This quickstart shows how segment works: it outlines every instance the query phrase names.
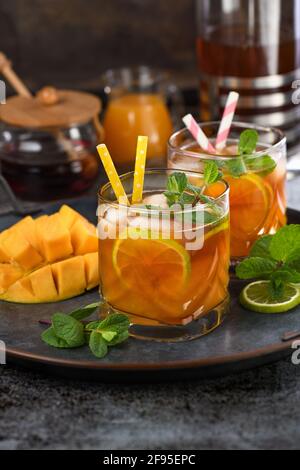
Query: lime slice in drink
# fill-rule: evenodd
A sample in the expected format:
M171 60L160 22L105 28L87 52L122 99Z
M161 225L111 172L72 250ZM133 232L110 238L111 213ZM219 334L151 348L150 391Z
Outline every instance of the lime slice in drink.
M278 299L274 300L271 295L270 285L270 281L258 281L252 283L245 287L240 296L240 302L245 308L259 313L284 313L294 308L300 304L300 289L294 285L286 285L283 294Z
M122 282L126 284L130 288L134 289L140 286L144 292L151 292L152 295L161 289L166 286L171 290L184 286L188 279L191 271L191 263L189 254L180 243L174 240L155 239L151 239L151 234L152 233L134 228L129 228L125 237L115 241L112 258L114 268Z
M205 241L223 231L228 229L229 227L229 222L227 219L226 221L220 224L205 234Z

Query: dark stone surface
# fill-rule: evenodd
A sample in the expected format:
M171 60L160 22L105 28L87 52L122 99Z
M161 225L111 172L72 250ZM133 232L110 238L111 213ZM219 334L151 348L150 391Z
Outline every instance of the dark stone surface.
M106 450L129 449L299 449L300 429L299 425L300 367L294 366L287 360L270 366L222 379L166 385L152 385L134 386L87 383L50 378L19 370L0 367L0 449L102 449Z

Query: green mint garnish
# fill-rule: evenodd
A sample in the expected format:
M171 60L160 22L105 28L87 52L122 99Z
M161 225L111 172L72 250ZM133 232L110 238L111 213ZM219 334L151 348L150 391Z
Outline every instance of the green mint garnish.
M247 168L246 166L243 158L237 156L226 162L226 167L229 174L234 177L237 178L241 176L247 172Z
M239 155L249 155L253 154L256 150L256 148L258 141L258 132L252 129L248 129L248 130L243 131L240 136L239 143L238 147Z
M52 326L45 331L41 336L43 341L47 344L53 347L66 349L77 348L88 344L92 353L99 358L104 357L110 348L127 340L129 336L129 331L130 323L128 317L122 314L113 314L109 315L103 320L94 321L87 324L81 321L91 316L99 307L102 303L95 303L82 308L75 310L68 315L60 313L54 314L52 318Z
M203 176L204 182L204 186L200 187L191 184L184 173L177 172L170 175L167 182L167 191L164 192L168 204L171 209L176 204L180 205L183 209L187 205L194 207L199 203L207 204L207 210L203 210L203 223L206 224L218 221L221 217L220 210L216 205L213 198L211 198L203 194L206 188L210 185L221 179L221 174L216 163L212 161L206 163ZM193 224L200 223L201 216L197 210L189 212L184 214L185 221L190 220Z
M204 186L201 188L190 184L185 173L177 172L174 173L169 176L167 182L167 189L164 193L168 203L169 207L171 207L176 204L183 206L186 204L196 205L198 202L202 202L206 203L207 201L212 202L212 199L206 197L202 194L208 186L221 179L221 175L215 162L206 162L204 170Z
M232 158L225 162L225 167L230 175L237 178L241 176L249 171L259 173L263 176L273 172L276 167L276 163L270 155L254 156L259 138L257 131L253 129L248 129L241 133L238 146L238 150L239 156Z
M219 171L217 164L213 161L208 161L210 162L205 162L204 169L204 180L205 186L208 186L216 182L222 178L222 174Z
M274 160L268 155L262 155L264 156L256 157L249 157L245 158L245 163L247 167L247 169L253 172L258 172L264 176L272 172L273 172L276 167L276 164Z
M96 331L92 331L90 337L89 341L89 345L90 349L95 356L99 358L102 358L106 356L108 352L108 344L104 337L103 337L101 333L99 333L95 330Z
M66 315L64 314L58 313L53 315L52 319L52 323L54 331L57 337L66 342L69 348L76 348L81 346L85 344L84 328L82 323L71 316Z
M179 172L177 172L172 174L168 177L167 184L167 191L178 194L182 194L186 189L188 182L187 175L186 177L185 173Z
M274 299L280 296L287 284L291 283L300 284L300 225L290 225L282 228L274 235L265 236L259 239L254 245L250 253L250 256L239 264L236 269L237 277L241 279L259 279L271 281L272 295Z

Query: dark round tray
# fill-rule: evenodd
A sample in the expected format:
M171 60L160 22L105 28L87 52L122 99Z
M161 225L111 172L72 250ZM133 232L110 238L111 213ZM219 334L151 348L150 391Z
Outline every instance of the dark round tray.
M39 339L44 327L39 324L39 319L49 319L55 311L68 312L78 306L90 303L98 299L97 291L92 292L68 301L55 304L33 305L22 305L0 302L0 338L6 345L8 364L16 364L45 372L88 380L92 379L111 382L144 382L180 380L194 378L218 376L240 371L276 361L292 353L292 344L295 339L300 337L300 307L286 314L266 315L252 313L243 309L239 304L237 298L242 286L239 281L231 281L231 301L230 312L223 325L212 333L198 340L184 343L170 344L131 339L122 345L111 350L107 357L97 361L86 348L75 350L58 350L47 346ZM96 207L94 199L83 199L70 204L91 219L95 219ZM18 220L15 216L0 217L0 231ZM288 214L290 223L300 223L300 212L289 209ZM56 211L56 204L50 208L49 212Z

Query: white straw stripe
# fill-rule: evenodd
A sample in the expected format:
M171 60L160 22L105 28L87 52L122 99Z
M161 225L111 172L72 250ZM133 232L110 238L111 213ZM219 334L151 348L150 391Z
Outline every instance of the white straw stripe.
M182 119L185 125L195 139L203 150L214 153L215 151L214 147L212 145L202 129L199 126L191 114L185 115Z
M226 145L228 136L231 128L239 98L239 94L235 92L230 92L228 97L224 111L223 117L220 125L216 141L216 146L217 150L223 150ZM232 107L232 111L228 114L228 111Z

